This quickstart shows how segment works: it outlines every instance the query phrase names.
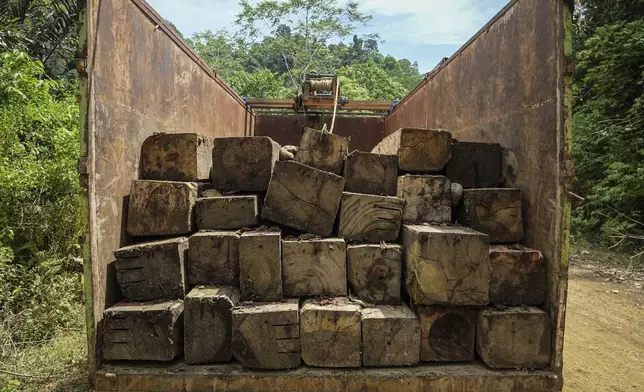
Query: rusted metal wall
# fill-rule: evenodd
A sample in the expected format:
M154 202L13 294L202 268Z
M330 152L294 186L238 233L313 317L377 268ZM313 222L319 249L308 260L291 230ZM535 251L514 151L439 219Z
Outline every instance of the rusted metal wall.
M98 330L103 310L120 298L113 266L114 258L112 252L128 242L125 230L125 213L131 180L138 178L140 149L144 139L155 132L198 132L210 136L242 136L250 133L253 119L240 98L208 68L143 0L88 0L86 16L80 34L82 43L80 51L82 129L83 135L81 165L81 180L86 187L86 205L88 229L85 256L86 299L88 303L88 326L90 345L91 353L100 346Z
M304 126L312 126L319 129L325 122L330 127L332 115L314 115L307 118L303 116L288 114L277 115L257 114L255 118L254 135L259 136L269 136L282 145L299 145L301 131ZM357 116L353 117L343 116L337 116L333 133L351 138L349 146L350 150L370 151L384 137L384 118L379 116Z
M565 167L569 167L569 135L566 131L569 120L564 99L570 88L566 81L566 33L565 20L571 11L564 0L518 0L511 3L477 35L410 94L385 120L385 133L389 134L401 127L418 127L441 128L449 130L460 140L501 143L507 150L505 162L506 186L522 187L525 223L524 244L542 251L548 260L549 276L549 294L547 307L556 327L555 350L551 365L554 371L560 372L562 364L564 316L567 285L569 221L569 206L565 191L571 179Z

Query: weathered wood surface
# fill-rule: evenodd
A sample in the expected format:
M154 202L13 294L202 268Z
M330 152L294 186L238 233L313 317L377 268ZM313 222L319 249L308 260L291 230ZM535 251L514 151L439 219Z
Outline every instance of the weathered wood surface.
M353 293L362 301L373 304L396 304L400 302L401 298L402 266L402 246L395 244L362 244L347 246L347 271L349 285Z
M435 172L443 169L451 157L452 145L452 137L451 133L441 130L420 129L410 128L401 128L382 140L372 151L374 153L388 155L397 155L399 159L399 167L401 171L408 172Z
M194 217L193 210L198 195L196 183L140 180L132 180L127 217L127 232L133 236L147 236L178 235L190 233L194 226Z
M290 161L295 160L295 155L298 151L298 147L296 146L290 145L286 145L281 147L279 156L279 160L282 161Z
M335 238L320 239L284 240L282 244L282 258L283 292L284 296L347 296L346 255L346 244L343 239Z
M223 192L215 188L212 183L208 182L199 182L197 183L198 189L198 198L216 197L223 196L225 196Z
M179 133L175 134L159 133L148 137L144 142L141 149L141 175L143 179L154 180L187 181L200 181L209 179L212 165L212 157L213 139L196 133Z
M502 305L527 305L538 306L544 303L546 293L546 282L547 278L545 261L540 251L518 246L511 247L500 245L492 245L489 252L490 266L490 289L489 294L491 303Z
M274 164L279 158L280 145L268 137L259 136L255 137L215 138L212 156L213 164L211 177L213 185L218 189L226 191L265 192L268 186Z
M353 151L346 159L344 170L345 186L345 191L357 193L392 196L396 196L396 190L398 174L398 157L395 155L384 155L358 151Z
M489 301L489 262L488 258L489 246L488 236L467 228L454 226L405 225L403 229L403 241L405 256L405 280L407 292L415 303L425 305L440 304L463 305L486 305Z
M398 237L402 221L402 216L404 204L404 200L396 197L370 195L344 192L342 196L342 201L340 210L339 229L339 235L347 240L377 243L384 241L395 241Z
M184 358L187 363L200 363L229 362L232 357L232 309L239 304L239 288L232 287L198 286L191 290L184 300Z
M183 301L179 300L172 301L136 302L123 301L104 311L102 328L103 360L161 361L171 361L182 352L183 344L183 339L180 322L183 311Z
M421 361L439 362L446 361L470 361L474 359L476 322L477 318L477 309L473 307L453 307L416 305L414 309L420 319L421 329L421 342L420 357Z
M309 366L326 367L361 367L361 307L350 302L345 298L334 298L332 299L319 301L311 299L304 301L300 311L300 332L302 360Z
M282 272L281 249L281 235L279 231L251 231L242 234L239 243L239 259L241 300L246 301L256 301L269 302L282 300Z
M263 206L261 216L266 219L301 231L328 237L332 232L345 183L343 178L337 175L319 170L293 161L276 162Z
M148 391L171 392L179 391L192 392L303 392L349 391L394 392L441 391L511 392L560 391L561 378L551 371L522 369L501 371L493 370L478 362L466 363L421 363L415 367L383 368L373 367L357 369L345 369L313 368L304 365L286 372L274 372L245 369L238 363L207 365L190 365L180 362L161 367L134 367L129 364L117 363L104 364L97 374L96 387L99 392L135 392Z
M186 293L185 270L185 261L189 243L187 238L181 237L172 239L132 245L120 249L114 252L116 273L121 293L126 299L137 301L145 301L165 299L182 299Z
M239 243L240 233L229 231L202 231L192 235L189 239L189 246L186 267L186 272L187 282L190 287L198 285L239 286Z
M482 189L465 189L462 203L458 210L458 222L490 236L490 243L512 243L521 241L523 237L522 203L521 199L522 195L521 189L505 188L486 188Z
M295 161L318 169L336 174L341 174L345 158L347 157L349 146L349 139L338 135L309 128L304 128L298 149L295 155Z
M452 148L452 156L446 166L446 175L451 181L459 183L465 188L492 188L501 186L502 174L501 170L502 152L501 144L495 143L461 142L457 142Z
M407 305L400 306L381 306L374 308L367 308L362 311L363 365L368 366L408 366L419 363L421 331L420 323L417 317Z
M397 187L397 197L404 199L405 203L403 211L403 221L408 222L424 222L447 223L451 222L452 218L452 199L451 184L450 180L443 176L427 175L405 175L398 178Z
M295 369L301 364L300 349L299 316L298 303L297 298L280 303L246 305L236 308L233 312L233 352L235 357L244 367L260 369Z
M477 352L484 362L492 368L505 368L509 369L522 368L535 369L547 367L550 363L551 343L551 324L547 314L543 311L534 307L520 307L516 308L496 309L492 308L479 310L476 337L476 348Z
M230 196L225 196L198 198L196 204L196 225L198 230L202 230L206 229L217 230L238 229L246 227L252 227L259 224L259 214L258 199L257 195L234 195Z

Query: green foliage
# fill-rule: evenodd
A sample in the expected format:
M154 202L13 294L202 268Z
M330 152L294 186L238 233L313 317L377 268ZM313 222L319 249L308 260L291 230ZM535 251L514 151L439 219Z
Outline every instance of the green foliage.
M74 54L76 49L77 38L75 33L81 7L83 2L79 0L2 0L0 6L0 52L16 49L24 50L34 58L44 63L47 74L52 77L59 77L64 76L69 79L76 78Z
M407 94L408 89L400 83L390 77L384 69L372 61L367 63L360 63L346 67L340 68L338 71L342 88L342 94L350 97L354 99L363 99L367 100L372 99L379 100L392 99L401 99Z
M341 90L344 98L355 99L400 99L422 79L417 64L405 59L398 60L391 56L385 56L378 51L378 35L359 36L354 34L356 28L372 18L360 12L355 1L340 6L336 0L291 0L282 2L266 0L257 3L241 1L243 8L236 21L239 34L233 35L225 31L205 31L193 34L188 41L201 57L211 66L243 96L258 98L293 98L307 72L338 73L341 77ZM352 40L348 44L342 41L352 35Z
M586 5L577 21L579 30L588 34L579 45L574 91L577 100L574 117L574 153L577 164L576 190L586 197L586 203L579 207L573 220L573 228L579 233L607 245L619 244L627 248L641 246L644 233L644 21L644 1L593 1L582 2ZM604 7L610 2L612 7ZM607 24L601 25L603 19Z
M45 77L42 63L35 61L26 53L16 50L0 54L0 320L13 320L8 327L0 328L0 343L10 339L40 339L49 335L55 326L67 324L67 309L80 298L80 263L76 257L78 253L80 190L75 169L79 146L78 119L78 106L73 94L74 86L56 82Z

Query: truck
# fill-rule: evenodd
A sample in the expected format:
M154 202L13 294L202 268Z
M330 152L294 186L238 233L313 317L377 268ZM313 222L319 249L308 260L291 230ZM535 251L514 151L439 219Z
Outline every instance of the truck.
M83 240L84 282L90 379L96 391L394 391L560 391L563 386L563 349L568 273L572 178L575 170L572 158L572 19L574 3L570 0L512 0L453 55L424 77L417 87L393 107L377 115L340 115L335 122L335 133L351 137L352 148L367 152L400 127L436 128L447 129L459 140L498 143L503 147L503 175L507 184L522 189L525 233L521 244L542 251L547 267L546 301L543 306L552 324L550 364L543 370L493 370L478 362L437 364L426 363L406 368L323 369L303 366L289 371L252 371L235 364L188 366L179 360L171 364L106 362L101 358L103 312L120 299L113 252L128 243L125 223L131 180L138 178L142 142L156 132L196 132L210 137L269 136L280 144L296 144L302 128L301 116L289 109L275 114L257 111L204 62L159 14L143 0L88 0L84 3L77 60L80 74L81 136L80 179L83 186L84 232ZM325 122L330 114L320 113L316 121Z

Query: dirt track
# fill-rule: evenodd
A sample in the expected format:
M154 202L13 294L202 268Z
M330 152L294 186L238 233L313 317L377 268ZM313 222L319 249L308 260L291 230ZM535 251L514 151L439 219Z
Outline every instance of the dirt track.
M605 282L593 278L591 271L572 268L569 286L564 353L564 366L565 392L597 392L644 391L644 292L635 288L632 284Z

